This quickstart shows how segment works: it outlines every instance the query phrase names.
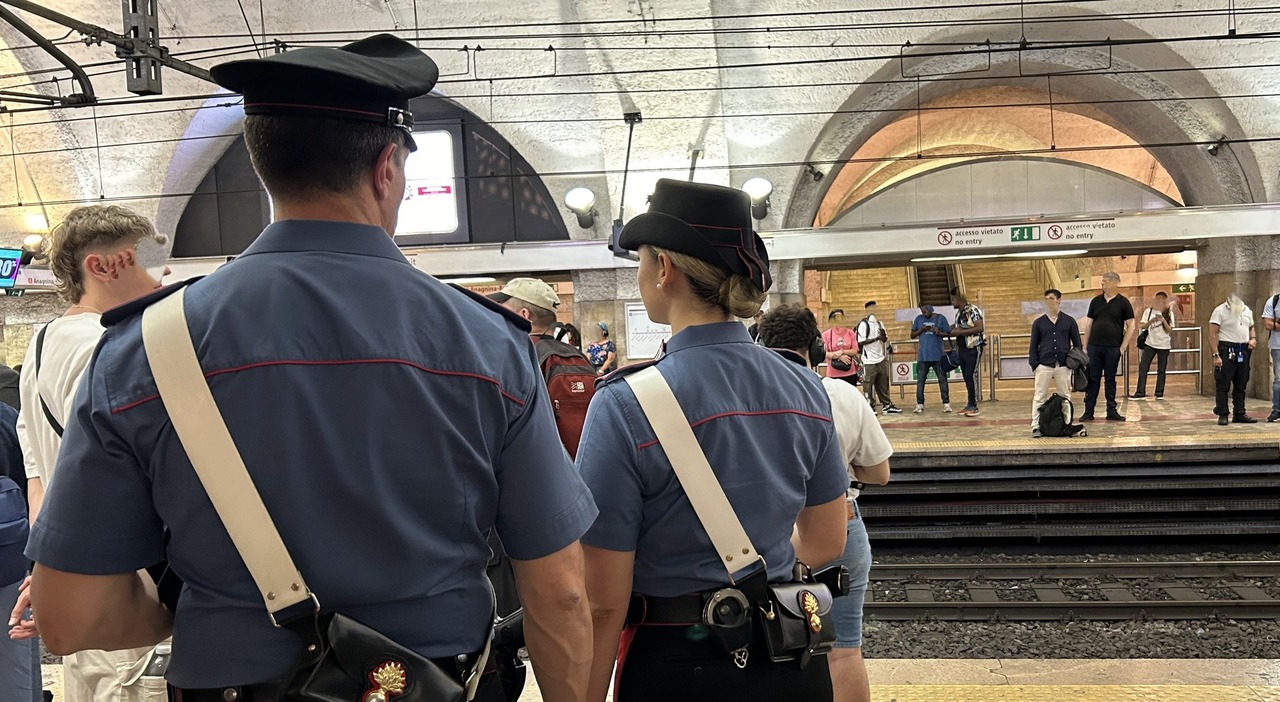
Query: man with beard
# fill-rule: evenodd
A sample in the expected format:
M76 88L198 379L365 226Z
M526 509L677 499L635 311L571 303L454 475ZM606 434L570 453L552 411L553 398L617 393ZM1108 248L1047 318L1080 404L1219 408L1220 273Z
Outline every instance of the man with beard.
M1245 405L1246 388L1249 378L1251 353L1257 342L1252 311L1234 290L1224 303L1218 306L1212 313L1209 332L1210 348L1214 349L1213 358L1216 393L1215 413L1218 417L1218 424L1224 426L1228 424L1228 390L1231 394L1233 422L1250 424L1258 421L1246 414Z

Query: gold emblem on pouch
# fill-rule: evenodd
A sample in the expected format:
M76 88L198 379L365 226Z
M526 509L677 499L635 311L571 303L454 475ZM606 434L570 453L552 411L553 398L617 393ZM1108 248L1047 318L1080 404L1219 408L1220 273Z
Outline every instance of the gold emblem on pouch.
M406 673L401 663L394 661L388 661L374 669L369 676L372 687L362 698L362 702L387 702L394 696L402 694L407 687Z
M807 617L808 626L813 633L819 633L822 628L822 622L818 613L820 605L817 597L811 591L805 590L800 592L799 597L799 603L802 610L806 613Z

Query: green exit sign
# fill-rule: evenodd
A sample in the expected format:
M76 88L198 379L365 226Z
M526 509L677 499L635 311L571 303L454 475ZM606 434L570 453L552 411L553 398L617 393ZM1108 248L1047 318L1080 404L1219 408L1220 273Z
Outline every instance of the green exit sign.
M1040 226L1016 226L1011 228L1011 242L1019 242L1038 241L1041 239Z
M1174 286L1174 294L1186 294L1195 293L1195 284L1178 284Z

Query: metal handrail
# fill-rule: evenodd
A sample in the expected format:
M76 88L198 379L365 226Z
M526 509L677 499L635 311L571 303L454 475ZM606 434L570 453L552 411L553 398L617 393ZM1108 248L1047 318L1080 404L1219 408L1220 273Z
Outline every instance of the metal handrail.
M1176 327L1172 330L1171 335L1179 332L1194 333L1196 338L1195 347L1169 349L1170 354L1186 354L1193 353L1197 355L1196 362L1194 368L1187 370L1167 370L1165 375L1197 375L1197 394L1203 393L1204 376L1203 369L1203 328L1196 326L1191 327ZM1158 366L1154 369L1149 369L1147 374L1158 373Z

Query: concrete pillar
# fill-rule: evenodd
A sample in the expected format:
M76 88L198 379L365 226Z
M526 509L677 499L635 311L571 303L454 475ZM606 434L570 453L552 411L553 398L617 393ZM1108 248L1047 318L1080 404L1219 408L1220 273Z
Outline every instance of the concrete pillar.
M1253 312L1258 331L1258 350L1253 354L1248 392L1251 397L1270 399L1272 382L1270 356L1267 347L1269 334L1263 326L1261 315L1267 301L1280 290L1280 236L1212 240L1198 250L1198 273L1196 283L1196 322L1204 331L1205 349L1203 366L1205 394L1212 396L1214 392L1212 349L1208 348L1209 320L1214 309L1223 302L1234 288Z
M3 325L0 329L0 361L11 367L22 363L28 346L35 334L35 325L48 323L62 315L69 306L59 295L51 293L28 293L20 297L0 297L0 312L3 316Z
M641 303L637 281L637 268L572 271L574 289L574 313L575 323L582 332L584 345L597 340L600 331L597 323L604 322L610 328L610 339L616 342L620 364L640 359L629 359L627 355L625 322L627 303Z
M773 284L767 296L767 304L771 308L783 305L799 304L806 305L805 277L802 263L796 259L770 262L770 269L773 279Z

